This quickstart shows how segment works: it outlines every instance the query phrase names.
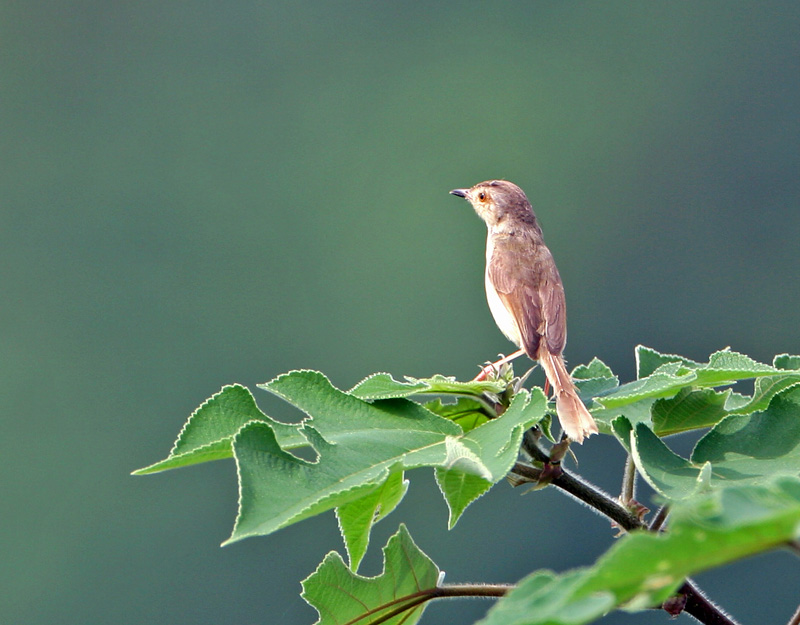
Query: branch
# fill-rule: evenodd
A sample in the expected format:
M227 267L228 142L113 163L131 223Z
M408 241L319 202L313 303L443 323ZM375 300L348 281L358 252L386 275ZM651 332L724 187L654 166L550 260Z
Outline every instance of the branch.
M686 596L686 605L684 610L698 621L707 625L740 625L731 616L726 613L718 606L708 599L704 593L697 587L691 579L687 578L682 587L678 590L678 594Z
M645 522L611 496L581 477L570 473L562 468L553 474L552 469L542 469L518 462L512 469L512 473L522 477L524 481L538 482L546 471L548 477L553 476L550 483L613 521L626 531L638 529L650 530ZM736 621L708 599L694 584L688 577L676 593L685 597L686 601L683 610L705 625L738 625ZM522 449L531 459L547 464L550 458L537 444L535 435L529 431L523 438ZM666 518L668 510L662 509L657 514L653 522L656 532Z
M669 514L669 505L662 505L659 509L654 517L650 523L648 528L650 531L659 532L666 521Z
M463 597L477 597L496 598L504 596L509 590L513 589L514 585L496 584L453 584L455 585L438 586L413 593L386 603L378 607L362 614L344 625L355 625L376 613L386 609L393 605L398 605L395 609L383 614L374 621L368 621L368 625L379 625L388 621L394 617L433 599Z
M645 528L646 524L613 497L579 476L569 472L562 468L554 474L551 483L565 492L616 523L625 530L629 531L635 529ZM522 448L525 453L534 460L546 464L550 462L550 457L538 446L536 434L529 430L523 438ZM543 470L521 463L516 463L511 471L531 481L538 482Z
M585 480L562 469L561 474L552 479L551 484L561 489L567 494L584 503L597 512L613 521L627 531L647 528L645 524L608 494ZM544 470L522 463L516 463L511 472L530 482L537 483L542 475Z

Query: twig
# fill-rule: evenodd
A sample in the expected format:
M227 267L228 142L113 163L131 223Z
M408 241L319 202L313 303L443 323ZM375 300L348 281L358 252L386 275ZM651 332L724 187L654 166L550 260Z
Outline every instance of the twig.
M494 598L503 596L516 587L514 584L454 584L450 585L436 586L431 598L466 597L464 596Z
M687 602L684 611L691 615L698 621L707 625L738 625L740 624L718 606L709 600L701 590L695 586L692 580L687 578L685 582L677 592L686 596Z
M664 505L659 508L654 517L650 523L648 529L655 532L660 531L667 518L669 514L669 505Z
M631 454L629 453L626 460L623 477L620 497L620 501L624 506L629 506L631 501L635 499L636 493L636 468Z
M787 625L800 625L800 607L799 605L797 609L790 620Z

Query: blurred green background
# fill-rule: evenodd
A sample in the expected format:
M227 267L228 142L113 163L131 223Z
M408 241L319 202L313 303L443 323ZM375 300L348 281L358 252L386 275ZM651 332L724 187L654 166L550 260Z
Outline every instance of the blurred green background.
M449 189L500 176L522 185L533 202L566 285L570 317L570 365L599 356L627 381L634 373L633 348L638 343L701 360L727 345L763 361L780 352L798 353L800 183L800 3L788 2L439 2L31 2L0 3L2 291L2 433L0 437L0 622L14 624L77 623L312 623L316 614L298 598L300 582L340 540L333 515L324 515L273 535L218 548L232 528L237 498L234 464L226 461L142 479L128 473L165 456L189 412L226 383L256 384L295 367L318 368L345 389L375 370L423 377L437 372L471 378L480 363L512 348L492 323L482 289L484 225ZM449 581L513 582L534 568L563 569L589 563L608 546L614 531L584 508L549 490L523 497L504 483L474 505L452 532L430 471L418 471L402 507L377 527L365 566L367 575L380 571L379 545L405 520L417 543L447 572ZM794 609L800 565L787 554L774 554L700 576L699 584L744 622L786 622ZM580 471L615 492L624 456L607 436L579 448ZM472 623L491 605L475 601L432 605L423 623ZM263 410L280 420L299 416L263 391L255 391ZM667 623L666 614L608 615L603 623Z

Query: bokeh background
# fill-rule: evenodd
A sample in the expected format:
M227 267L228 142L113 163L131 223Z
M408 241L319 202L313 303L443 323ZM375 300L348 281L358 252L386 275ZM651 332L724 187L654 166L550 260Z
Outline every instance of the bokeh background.
M295 367L317 368L345 389L375 370L423 377L437 372L471 378L480 363L512 348L492 323L482 289L484 225L450 190L499 176L519 183L532 199L566 284L570 318L569 360L573 366L598 356L628 381L636 343L702 360L725 345L767 362L778 352L799 352L800 262L800 4L793 2L252 2L115 2L35 1L0 3L1 281L0 622L9 624L312 623L316 613L299 599L300 582L341 541L332 514L220 550L232 527L237 499L232 461L143 478L129 472L164 457L189 413L225 383L257 384ZM562 570L592 562L612 541L613 530L601 518L550 490L524 496L503 483L473 506L452 532L430 471L419 470L404 504L377 528L363 572L380 571L380 547L401 520L452 581L513 582L535 568ZM710 595L745 622L786 622L797 604L798 560L780 552L699 576ZM624 457L613 439L600 436L579 450L580 472L615 492ZM471 623L486 612L488 601L433 604L423 623ZM278 420L300 415L258 390L259 405ZM663 612L634 617L616 612L603 623L667 623Z

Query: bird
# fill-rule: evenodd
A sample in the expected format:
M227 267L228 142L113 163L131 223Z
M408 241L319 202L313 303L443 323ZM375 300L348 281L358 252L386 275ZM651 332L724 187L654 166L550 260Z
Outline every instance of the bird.
M584 439L598 432L597 424L578 395L576 387L566 368L563 353L566 342L566 305L563 284L551 252L545 244L542 231L528 198L520 187L506 180L488 180L469 188L451 190L450 194L466 199L486 224L488 232L486 250L485 291L490 311L501 332L520 349L483 370L479 379L494 368L523 354L540 364L554 393L558 419L566 436L573 442L582 443Z

